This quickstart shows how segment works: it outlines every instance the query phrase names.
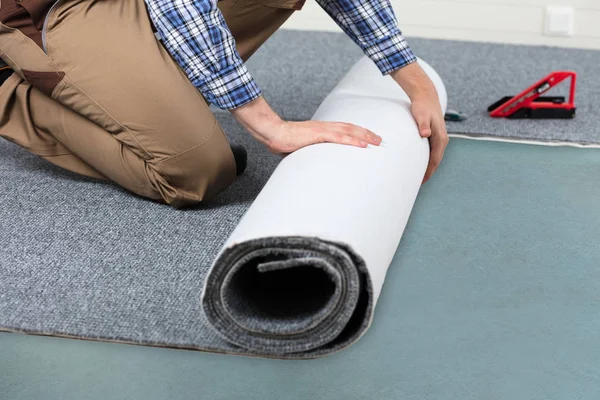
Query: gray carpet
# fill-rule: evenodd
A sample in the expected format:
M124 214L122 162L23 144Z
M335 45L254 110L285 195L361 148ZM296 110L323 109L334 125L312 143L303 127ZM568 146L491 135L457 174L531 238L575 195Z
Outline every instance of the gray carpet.
M587 144L600 142L600 125L597 108L600 101L600 51L553 48L549 47L491 44L409 38L409 42L417 55L432 65L444 80L449 94L449 108L456 109L468 115L468 121L448 123L448 132L522 139L552 141L564 141ZM344 34L307 32L279 31L249 63L249 67L271 104L286 117L294 119L310 118L322 100L361 54L354 44ZM578 74L576 104L578 108L576 118L572 120L521 120L491 119L487 113L487 107L504 96L517 94L554 70L575 70ZM547 94L568 94L568 84L563 84Z
M232 139L249 149L250 164L247 173L217 199L200 210L177 211L132 196L112 185L87 180L63 171L4 141L0 141L0 285L0 327L7 329L89 337L109 340L123 340L139 343L185 347L201 347L217 351L236 351L210 328L200 309L199 296L207 269L220 247L275 168L278 158L269 154L240 129L227 114L219 113L219 118ZM345 38L339 35L281 32L252 60L251 67L272 103L287 117L296 119L309 118L331 88L360 55ZM484 45L469 46L462 44L414 40L415 49L436 68L447 81L452 104L460 108L461 84L450 72L461 70L449 61L455 58L480 55ZM561 123L554 122L551 129L534 131L548 139L555 139ZM463 71L461 77L472 75L471 84L483 67ZM592 63L596 53L582 51L588 63ZM520 52L507 47L505 55ZM587 120L583 117L570 123L579 124Z
M201 210L178 211L133 196L113 185L87 180L65 172L5 141L0 141L0 251L0 328L91 337L97 337L101 333L104 340L120 339L138 343L191 347L203 342L208 349L232 349L209 325L200 310L200 295L206 272L220 248L269 177L280 159L270 154L246 135L228 118L221 124L236 140L248 148L250 161L249 170L228 190Z

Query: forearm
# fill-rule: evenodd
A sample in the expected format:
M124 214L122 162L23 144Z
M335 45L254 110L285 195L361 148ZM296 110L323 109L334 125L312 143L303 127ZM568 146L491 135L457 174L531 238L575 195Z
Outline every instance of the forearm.
M435 86L428 76L418 63L413 63L398 69L390 73L390 75L403 89L412 101L418 98L429 98L438 96Z

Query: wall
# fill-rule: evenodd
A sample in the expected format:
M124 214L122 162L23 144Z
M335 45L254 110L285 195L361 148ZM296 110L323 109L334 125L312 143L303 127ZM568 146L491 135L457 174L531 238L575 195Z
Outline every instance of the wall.
M600 0L392 0L402 31L407 36L524 44L538 44L568 47L600 49ZM550 37L543 34L547 5L571 6L575 8L575 22L574 35L570 37ZM313 0L308 0L303 10L297 13L283 26L288 29L338 31L337 27Z

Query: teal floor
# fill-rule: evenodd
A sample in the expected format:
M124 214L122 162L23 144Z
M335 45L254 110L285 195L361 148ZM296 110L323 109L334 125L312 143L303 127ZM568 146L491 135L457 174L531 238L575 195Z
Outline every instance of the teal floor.
M557 148L453 139L450 144L442 169L422 191L385 284L372 328L356 345L336 355L312 361L277 361L164 349L0 333L0 400L158 399L370 399L461 399L528 399L599 399L600 391L600 150Z

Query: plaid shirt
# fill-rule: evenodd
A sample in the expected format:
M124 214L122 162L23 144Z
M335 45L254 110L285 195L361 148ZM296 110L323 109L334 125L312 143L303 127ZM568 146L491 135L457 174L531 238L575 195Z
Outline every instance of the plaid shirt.
M234 39L217 7L217 0L146 0L150 15L166 48L183 69L191 81L209 102L223 109L231 109L239 107L259 97L262 93L237 52ZM320 5L354 42L372 59L384 75L417 60L397 26L397 21L389 0L316 0Z

